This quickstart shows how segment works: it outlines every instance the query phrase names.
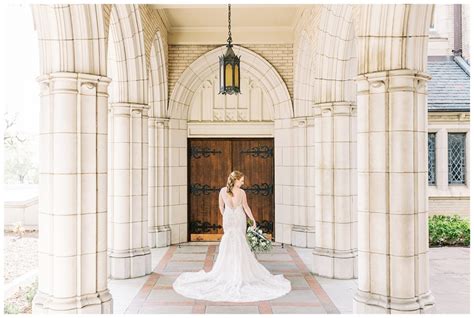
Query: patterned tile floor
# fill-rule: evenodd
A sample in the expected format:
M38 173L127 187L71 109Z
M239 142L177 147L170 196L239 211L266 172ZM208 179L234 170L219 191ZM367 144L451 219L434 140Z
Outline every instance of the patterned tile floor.
M248 313L261 314L271 313L280 314L292 313L297 314L312 314L339 313L339 311L318 282L311 274L309 270L292 246L285 245L282 249L281 245L275 245L271 254L257 254L258 259L272 274L283 274L292 282L292 290L282 297L267 301L238 303L232 302L215 302L191 299L180 295L173 290L172 284L178 275L184 271L197 271L201 269L210 272L218 252L218 245L173 245L168 250L154 270L148 277L147 281L136 295L124 313L139 314L137 313L188 314L195 313L199 314L212 313L237 313L244 314Z

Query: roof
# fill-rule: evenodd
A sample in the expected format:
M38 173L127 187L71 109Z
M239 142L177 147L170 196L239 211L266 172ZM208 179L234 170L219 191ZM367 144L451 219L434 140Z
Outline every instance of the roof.
M428 83L428 112L443 111L470 111L470 77L454 60L434 61L429 60L427 69L432 78Z

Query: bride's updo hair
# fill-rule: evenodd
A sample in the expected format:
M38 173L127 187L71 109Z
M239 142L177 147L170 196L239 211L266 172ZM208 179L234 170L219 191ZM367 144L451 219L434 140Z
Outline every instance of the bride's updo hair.
M227 190L226 192L233 196L232 188L234 187L235 183L235 181L241 179L244 175L242 172L235 170L233 171L232 171L228 177L227 182Z

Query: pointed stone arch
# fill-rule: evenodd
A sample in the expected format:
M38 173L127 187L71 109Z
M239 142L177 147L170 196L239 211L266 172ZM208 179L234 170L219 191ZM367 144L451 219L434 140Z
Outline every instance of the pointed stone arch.
M314 78L312 47L312 41L306 30L302 30L297 48L297 55L295 59L294 76L294 112L296 117L303 116L310 116L312 113Z
M48 74L56 72L70 72L105 76L107 74L106 45L107 40L105 35L107 34L108 16L104 6L99 4L84 5L68 4L52 5L38 4L32 6L35 29L38 35L40 58L40 74Z
M163 118L167 116L168 98L168 78L163 43L160 31L158 31L155 35L152 45L150 55L149 85L149 107L150 105L149 117L156 117Z
M293 109L291 99L286 85L281 77L272 65L258 54L250 50L240 46L234 46L234 51L236 55L241 56L241 69L244 69L259 82L261 87L267 92L270 97L274 110L274 119L292 118L293 114ZM193 62L181 75L174 88L169 101L169 112L170 118L187 119L192 97L201 83L205 81L210 75L218 71L218 57L224 54L225 46L221 46L205 54Z
M314 103L319 104L337 102L349 102L355 104L356 98L356 87L355 78L357 74L357 51L355 30L353 19L354 9L352 5L322 5L321 8L320 18L315 35L314 66L314 80L313 89Z
M147 104L148 97L147 72L147 66L142 19L139 10L139 5L133 4L128 5L122 4L115 4L111 6L109 30L107 65L109 75L113 80L110 86L110 103L128 103Z
M356 28L358 55L358 74L363 74L391 70L408 69L426 73L427 65L427 49L429 34L429 28L433 14L434 5L414 4L392 4L390 5L362 5L358 7L359 13ZM363 23L359 21L371 21L371 23Z

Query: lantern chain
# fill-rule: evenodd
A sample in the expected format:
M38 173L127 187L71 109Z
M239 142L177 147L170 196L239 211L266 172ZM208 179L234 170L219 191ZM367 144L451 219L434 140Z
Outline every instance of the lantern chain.
M231 4L228 4L228 27L229 29L227 43L228 41L228 46L231 46L232 39L231 34Z

